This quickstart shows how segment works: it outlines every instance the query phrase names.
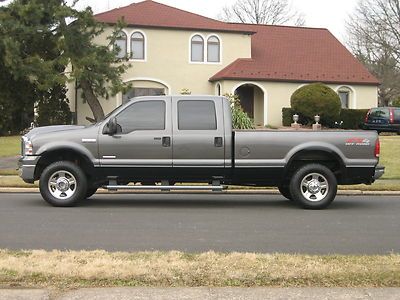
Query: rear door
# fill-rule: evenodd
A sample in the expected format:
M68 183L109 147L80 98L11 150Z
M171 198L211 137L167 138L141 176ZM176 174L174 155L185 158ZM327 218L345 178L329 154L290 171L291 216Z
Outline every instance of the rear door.
M225 144L223 116L223 103L221 98L203 97L199 96L187 97L181 97L177 96L172 98L173 132L173 166L176 172L189 178L195 177L214 176L223 176L225 164L224 160L225 156Z

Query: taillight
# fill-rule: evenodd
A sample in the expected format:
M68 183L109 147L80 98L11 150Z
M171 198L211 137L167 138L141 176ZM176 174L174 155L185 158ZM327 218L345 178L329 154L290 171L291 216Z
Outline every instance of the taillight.
M375 144L375 147L374 154L376 158L379 158L380 154L380 142L378 137Z
M391 124L395 123L394 122L394 114L392 109L390 109L389 114L389 119Z
M367 113L365 117L365 123L369 122L368 121L368 118L370 114L371 110L371 108Z

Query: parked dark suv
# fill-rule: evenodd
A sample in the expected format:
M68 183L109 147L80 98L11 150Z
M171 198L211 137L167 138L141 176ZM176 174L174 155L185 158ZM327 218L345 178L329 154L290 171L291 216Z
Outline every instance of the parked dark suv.
M375 130L379 132L396 132L400 135L400 107L379 107L370 109L365 118L364 125L364 129L371 130Z

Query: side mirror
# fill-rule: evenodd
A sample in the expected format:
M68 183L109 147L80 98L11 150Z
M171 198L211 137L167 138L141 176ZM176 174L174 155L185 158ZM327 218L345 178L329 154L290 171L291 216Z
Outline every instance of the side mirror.
M110 119L105 127L104 126L103 134L107 134L111 136L117 133L118 126L117 119L114 117Z

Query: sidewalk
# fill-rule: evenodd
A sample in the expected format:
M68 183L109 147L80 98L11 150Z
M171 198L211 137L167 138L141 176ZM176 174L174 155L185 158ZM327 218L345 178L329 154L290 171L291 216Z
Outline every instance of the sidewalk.
M351 300L355 299L360 300L376 300L380 299L391 300L400 299L400 288L91 288L89 289L82 289L61 293L49 290L15 289L6 289L0 290L0 299L9 300L86 300L94 299L99 300L107 300L120 299L127 300L131 299L138 300L146 299L161 300L176 300L180 299L195 300L219 300L276 299L289 300L293 299L308 300Z

